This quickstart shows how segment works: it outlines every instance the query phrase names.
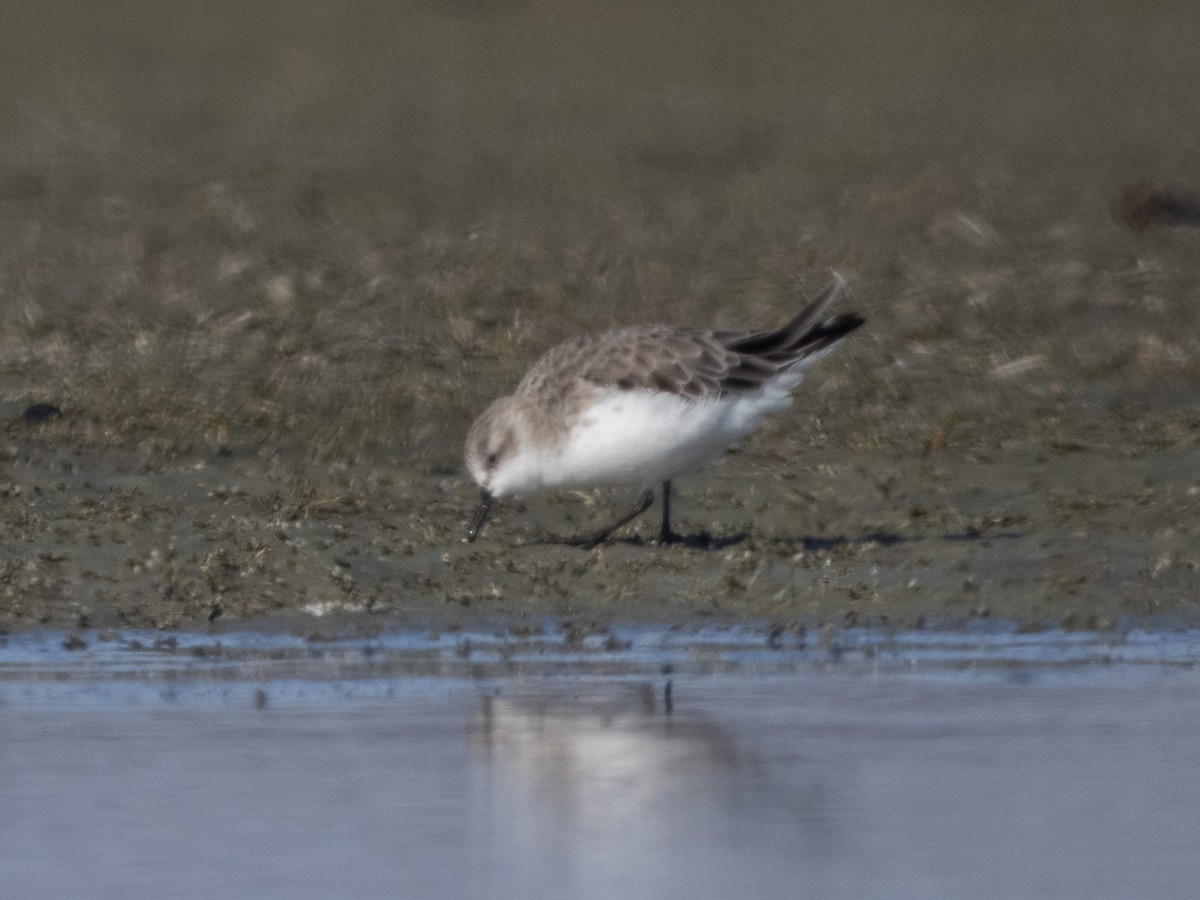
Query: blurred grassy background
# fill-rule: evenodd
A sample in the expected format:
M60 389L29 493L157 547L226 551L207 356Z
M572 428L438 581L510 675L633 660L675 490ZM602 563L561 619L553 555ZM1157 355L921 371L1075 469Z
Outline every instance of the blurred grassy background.
M1191 2L1030 4L707 2L216 2L8 5L0 38L0 401L14 415L29 401L56 402L68 414L49 425L63 441L140 446L163 459L196 449L258 447L325 460L387 459L428 472L453 472L468 421L551 343L576 331L646 320L732 325L773 323L838 268L870 325L817 375L805 415L775 425L764 446L782 454L821 442L919 452L932 441L977 448L1008 442L1168 445L1196 441L1200 236L1185 229L1130 233L1109 210L1124 185L1143 180L1200 186L1200 8Z

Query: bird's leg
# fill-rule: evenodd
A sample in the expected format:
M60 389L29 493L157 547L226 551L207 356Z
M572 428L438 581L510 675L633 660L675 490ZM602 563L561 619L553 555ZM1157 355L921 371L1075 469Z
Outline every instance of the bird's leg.
M662 521L659 539L661 545L684 541L683 537L672 530L670 523L670 508L671 486L670 479L662 482Z
M647 488L643 493L637 505L610 525L600 530L590 537L582 540L579 544L585 549L591 549L608 539L611 534L646 511L653 502L654 494L653 489Z

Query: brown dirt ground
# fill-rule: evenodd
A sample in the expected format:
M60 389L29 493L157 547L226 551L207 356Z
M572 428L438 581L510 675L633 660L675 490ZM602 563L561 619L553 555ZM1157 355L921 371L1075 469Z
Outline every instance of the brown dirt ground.
M0 625L203 627L252 619L370 630L401 624L536 626L549 615L600 628L612 620L949 623L977 615L1084 628L1198 620L1196 511L1200 505L1200 228L1122 221L1113 204L1131 183L1200 185L1193 89L1200 80L1200 14L1194 4L1060 4L1047 11L929 1L869 8L765 2L747 16L724 4L398 4L208 4L182 11L129 3L100 18L84 3L12 14L0 46ZM834 268L850 279L847 301L869 324L812 371L795 404L712 471L677 482L678 527L715 538L712 547L652 547L653 515L603 552L585 553L544 539L587 531L630 501L635 490L555 495L502 504L477 544L461 542L475 494L459 460L465 428L546 347L574 332L645 320L735 326L779 321ZM21 416L31 403L53 403L63 414L32 423Z

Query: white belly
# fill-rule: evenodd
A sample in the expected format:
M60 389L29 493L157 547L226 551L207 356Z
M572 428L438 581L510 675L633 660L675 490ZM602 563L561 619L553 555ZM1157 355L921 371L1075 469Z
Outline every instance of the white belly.
M787 392L799 381L799 374L755 392L697 401L651 390L620 391L615 388L590 407L557 451L542 459L543 488L554 488L633 483L648 486L700 467L718 457L742 437L757 428L766 413L785 408L791 403Z

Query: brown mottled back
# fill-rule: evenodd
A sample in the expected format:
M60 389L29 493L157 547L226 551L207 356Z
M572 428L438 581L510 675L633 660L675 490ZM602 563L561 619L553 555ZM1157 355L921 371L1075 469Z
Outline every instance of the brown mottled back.
M781 372L826 349L865 321L853 313L820 320L843 284L836 278L791 321L774 331L713 331L662 325L631 326L575 337L549 350L535 364L516 388L516 396L536 394L541 408L554 417L569 411L567 407L586 401L586 387L657 390L696 400L757 389Z

